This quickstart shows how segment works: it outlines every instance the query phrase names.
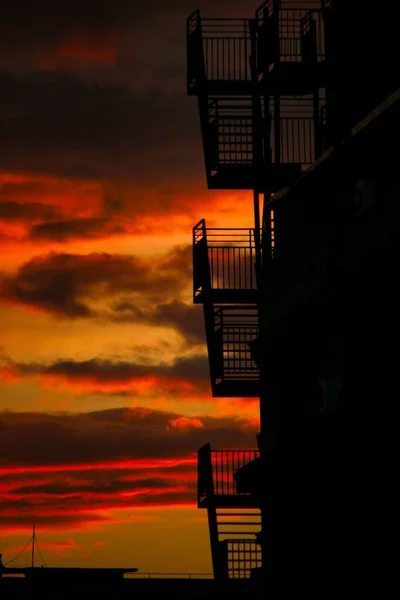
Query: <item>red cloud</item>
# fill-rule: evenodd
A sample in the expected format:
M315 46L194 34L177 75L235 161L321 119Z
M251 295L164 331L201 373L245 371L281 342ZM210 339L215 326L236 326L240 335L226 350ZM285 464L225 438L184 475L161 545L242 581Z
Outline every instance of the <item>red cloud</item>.
M187 465L195 465L197 460L194 456L191 458L171 458L149 459L136 459L114 462L110 462L83 464L44 465L32 466L4 467L0 467L0 476L21 473L25 474L36 473L73 472L104 470L118 470L141 469L145 470L162 467L167 469Z
M196 502L196 450L206 442L228 448L244 448L254 446L255 429L246 420L230 417L189 416L141 408L137 409L114 409L89 413L67 413L53 414L0 412L0 499L2 508L0 522L13 527L25 527L33 522L43 527L79 527L99 521L113 520L116 514L126 511L135 516L135 512L145 507L194 506Z
M105 45L99 42L97 43L90 43L82 37L74 35L72 40L61 42L57 50L57 57L55 63L59 57L61 65L63 63L63 59L72 60L74 65L78 66L77 60L81 62L81 65L94 64L112 65L115 61L117 53L115 48L110 45Z

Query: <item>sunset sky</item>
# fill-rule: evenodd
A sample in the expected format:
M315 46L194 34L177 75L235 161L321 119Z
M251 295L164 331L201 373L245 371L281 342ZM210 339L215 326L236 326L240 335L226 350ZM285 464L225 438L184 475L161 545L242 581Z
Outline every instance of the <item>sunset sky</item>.
M216 448L254 447L258 415L257 400L211 398L201 307L192 305L191 229L204 216L210 226L252 227L252 199L244 192L210 192L206 186L196 99L186 97L185 17L198 7L207 16L252 16L257 2L170 0L80 0L14 0L2 6L0 26L0 330L0 550L6 563L26 544L35 523L42 553L48 566L136 566L142 571L211 572L206 514L196 508L196 450L208 441ZM27 554L12 565L30 564Z

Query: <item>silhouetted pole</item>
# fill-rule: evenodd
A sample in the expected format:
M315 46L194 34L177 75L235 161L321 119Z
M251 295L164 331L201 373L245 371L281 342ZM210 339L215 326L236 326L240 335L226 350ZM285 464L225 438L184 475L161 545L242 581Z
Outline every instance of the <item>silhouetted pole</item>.
M31 563L32 569L34 566L34 560L35 542L35 525L33 525L32 545L32 558Z

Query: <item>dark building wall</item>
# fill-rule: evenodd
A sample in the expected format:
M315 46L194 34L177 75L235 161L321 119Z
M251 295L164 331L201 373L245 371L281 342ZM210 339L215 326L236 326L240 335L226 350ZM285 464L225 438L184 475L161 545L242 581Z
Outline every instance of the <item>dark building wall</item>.
M289 586L300 581L328 591L346 584L356 589L382 589L395 573L391 544L386 543L388 532L394 532L396 515L394 474L397 469L398 447L396 425L398 386L398 355L400 295L397 277L400 254L400 189L396 169L396 156L389 147L398 136L398 111L391 118L374 123L326 161L274 205L276 228L276 265L267 267L261 293L260 320L263 335L260 355L263 390L261 400L262 428L259 446L274 457L264 472L266 492L263 502L264 567L275 574L275 584ZM312 287L313 277L306 278L313 265L306 250L313 242L320 250L317 254L326 267L313 278L322 285ZM287 278L297 258L299 265L296 281ZM291 289L309 288L314 294L293 295Z
M333 62L333 75L330 88L333 96L336 126L345 129L353 126L379 104L399 86L398 61L399 57L397 3L390 0L384 0L378 3L370 3L358 0L333 0L329 20L328 52Z

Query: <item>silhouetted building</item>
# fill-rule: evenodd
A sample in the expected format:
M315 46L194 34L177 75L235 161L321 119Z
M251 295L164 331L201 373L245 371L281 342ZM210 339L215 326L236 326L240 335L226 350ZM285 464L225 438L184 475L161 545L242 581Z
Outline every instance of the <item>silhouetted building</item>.
M374 7L348 0L290 2L266 0L251 19L202 19L198 10L187 19L187 91L198 98L208 188L254 190L254 229L208 230L204 219L193 228L194 303L203 303L213 396L259 396L261 424L257 451L212 451L208 445L199 450L199 507L207 507L215 578L254 577L269 589L327 592L382 588L394 573L394 555L386 536L395 529L394 474L397 463L395 416L400 300L397 281L399 222L398 143L400 107L395 4L385 0ZM233 509L236 525L250 508L262 517L259 529L244 524L241 535L223 529L221 512Z

